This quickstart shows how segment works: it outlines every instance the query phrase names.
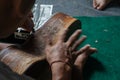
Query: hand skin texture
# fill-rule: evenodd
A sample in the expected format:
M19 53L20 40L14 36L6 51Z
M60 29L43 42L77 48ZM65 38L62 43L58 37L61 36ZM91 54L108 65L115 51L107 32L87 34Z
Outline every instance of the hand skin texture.
M71 36L65 43L66 33L69 31L65 30L63 34L61 34L61 36L58 42L54 45L53 46L49 40L48 41L48 45L46 49L46 58L51 68L52 74L52 80L69 80L73 79L74 80L78 79L82 80L83 79L82 76L82 72L83 66L88 56L92 53L96 51L96 49L91 47L89 46L91 45L86 45L79 50L76 50L76 49L86 38L86 36L82 36L79 40L78 38L82 31L80 30L75 31ZM77 72L77 77L76 75L72 75L76 72ZM75 78L77 79L74 79Z

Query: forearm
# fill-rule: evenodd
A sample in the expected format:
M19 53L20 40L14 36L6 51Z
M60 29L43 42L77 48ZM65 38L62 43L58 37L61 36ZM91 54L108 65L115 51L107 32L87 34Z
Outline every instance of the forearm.
M51 66L52 74L52 80L71 80L71 68L68 64L60 62L55 62L57 63L53 63Z

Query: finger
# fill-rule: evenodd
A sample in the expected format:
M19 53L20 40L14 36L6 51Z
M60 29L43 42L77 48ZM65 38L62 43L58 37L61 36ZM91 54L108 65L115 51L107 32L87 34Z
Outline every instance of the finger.
M93 53L97 52L97 49L92 47L90 47L89 52L88 50L89 54L93 54Z
M103 10L101 9L105 8L106 5L101 4L96 8L99 10Z
M96 0L93 0L93 6L95 9L96 5Z
M88 47L90 48L85 51L86 52L81 53L81 56L86 57L87 57L92 54L96 52L98 50L96 48Z
M89 54L90 46L89 48L85 50L85 51L80 54L77 55L75 60L74 65L79 66L81 69L83 67L89 55L88 52Z
M90 47L90 45L88 44L86 45L76 52L73 53L73 60L75 61L78 56L86 52Z
M74 65L76 65L80 67L80 63L82 68L83 66L86 61L88 57L89 56L93 53L96 52L97 49L95 48L90 47L85 50L85 51L78 55L76 57Z
M90 48L90 45L88 44L86 45L79 50L75 53L76 56L86 51Z
M99 6L99 4L98 4L93 8L97 9Z
M96 1L97 0L93 0L93 6L96 10L99 5Z
M74 32L71 36L66 43L68 47L72 45L73 44L75 40L77 40L79 36L82 31L80 30L78 30Z
M86 38L86 36L82 36L78 41L76 41L72 48L72 50L75 50Z

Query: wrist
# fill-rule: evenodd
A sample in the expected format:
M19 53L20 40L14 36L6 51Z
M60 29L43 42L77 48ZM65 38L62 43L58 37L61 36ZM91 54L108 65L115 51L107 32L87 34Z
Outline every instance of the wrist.
M69 64L62 62L55 62L51 64L51 69L60 68L64 68L64 69L69 71L70 69L71 71L71 66Z
M70 80L71 78L70 79L71 73L71 68L68 64L61 62L55 62L57 63L53 63L51 66L52 74L52 80Z

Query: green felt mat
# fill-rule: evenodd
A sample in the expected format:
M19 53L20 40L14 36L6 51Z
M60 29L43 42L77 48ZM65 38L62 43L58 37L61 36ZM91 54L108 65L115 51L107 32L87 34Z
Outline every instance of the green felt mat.
M77 18L82 22L82 26L83 34L87 35L87 40L82 44L86 44L88 43L92 45L92 46L97 48L98 50L99 51L95 54L94 54L89 58L84 71L84 76L85 80L120 80L120 17L75 17Z

